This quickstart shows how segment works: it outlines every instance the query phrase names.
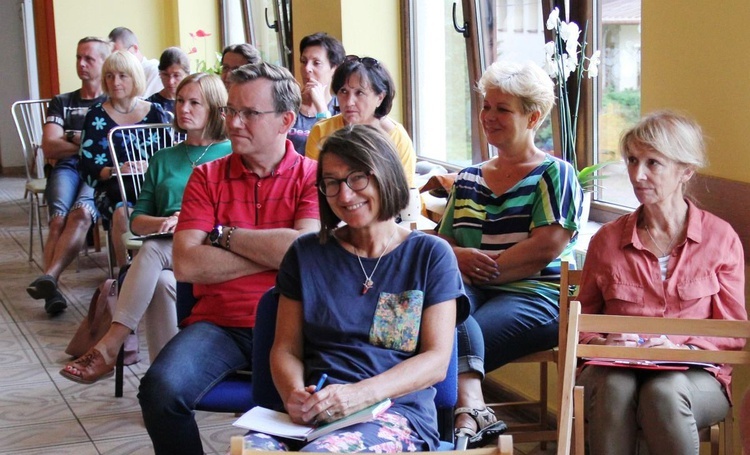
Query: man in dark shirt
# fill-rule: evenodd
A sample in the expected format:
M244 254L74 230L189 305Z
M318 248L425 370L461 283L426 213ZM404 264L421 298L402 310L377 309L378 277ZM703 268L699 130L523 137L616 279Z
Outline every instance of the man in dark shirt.
M50 103L43 131L42 147L45 157L55 163L47 182L45 193L49 211L49 234L44 250L44 273L27 287L27 291L33 299L45 299L45 310L52 315L59 313L67 307L67 302L57 287L60 274L73 261L83 245L88 229L98 216L93 199L93 189L85 184L78 174L79 149L84 118L89 107L107 100L101 89L101 67L111 51L109 42L100 38L88 37L80 40L77 47L76 60L77 75L82 81L81 89L55 96Z

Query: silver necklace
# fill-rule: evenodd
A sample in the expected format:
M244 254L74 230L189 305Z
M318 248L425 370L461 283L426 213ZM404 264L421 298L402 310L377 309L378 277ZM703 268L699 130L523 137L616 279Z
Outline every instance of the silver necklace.
M652 242L656 247L659 251L661 255L660 257L664 257L668 255L664 251L669 252L673 244L679 233L675 234L672 238L667 246L666 250L662 250L662 249L651 234L648 224L645 226L647 233Z
M374 285L372 278L379 265L380 261L388 249L392 241L395 236L397 230L395 229L389 240L387 244L381 253L372 271L369 275L366 272L358 252L358 248L355 247L355 251L357 255L358 260L364 275L365 279L361 293L363 295L367 293Z
M110 100L110 103L114 110L119 113L125 115L132 113L135 109L137 105L138 101L138 99L136 99L128 111L123 111L119 110L117 106Z
M205 147L205 148L199 157L194 161L191 159L189 154L187 142L183 143L185 146L185 152L188 159L191 163L193 170L198 164L198 163L202 157L206 154L208 150L215 142L210 143L209 145Z

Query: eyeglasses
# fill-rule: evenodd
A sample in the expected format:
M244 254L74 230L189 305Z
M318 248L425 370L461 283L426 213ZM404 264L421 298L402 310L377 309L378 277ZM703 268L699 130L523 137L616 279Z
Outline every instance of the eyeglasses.
M370 173L359 171L351 171L344 179L328 178L323 178L318 184L319 191L326 197L333 197L339 194L342 181L352 190L358 192L364 190L369 184Z
M232 117L238 117L241 123L245 124L249 121L252 121L256 119L261 115L266 114L276 113L276 110L263 111L259 111L251 109L244 109L238 110L228 106L224 106L219 108L220 112L227 118Z
M351 62L358 62L368 67L379 67L379 61L373 58L369 57L360 57L356 55L347 55L344 61Z

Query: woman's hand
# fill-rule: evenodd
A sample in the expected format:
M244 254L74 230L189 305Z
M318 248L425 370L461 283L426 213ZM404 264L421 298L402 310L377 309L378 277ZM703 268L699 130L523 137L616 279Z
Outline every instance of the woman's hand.
M145 160L138 161L129 161L124 163L120 168L120 172L123 174L144 174L148 168L148 162Z
M653 337L649 339L643 340L640 346L646 348L676 349L690 349L687 346L673 343L667 336L663 335L658 337Z
M327 86L322 84L318 80L310 79L304 86L302 90L302 95L303 99L308 100L315 108L317 112L322 112L327 110L327 103L325 103Z
M160 227L158 231L160 233L174 232L177 224L180 212L178 211L170 216L165 218Z
M481 284L496 278L500 275L496 260L500 253L490 255L473 248L454 247L454 251L458 262L459 268L465 280L474 284Z
M641 339L638 334L630 333L611 333L607 335L604 343L605 345L622 346L638 346Z
M355 384L331 384L314 393L315 386L308 386L305 390L311 393L299 409L302 413L301 417L303 422L331 422L342 418L367 407L375 403L370 395L365 393ZM292 411L287 407L288 412L292 417ZM291 395L295 396L296 392Z

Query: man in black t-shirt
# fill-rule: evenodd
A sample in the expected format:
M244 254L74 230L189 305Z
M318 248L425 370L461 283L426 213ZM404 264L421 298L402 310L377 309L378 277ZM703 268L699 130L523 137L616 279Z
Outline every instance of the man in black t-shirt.
M93 199L93 189L84 183L78 172L79 149L84 119L89 107L107 100L101 89L101 67L111 51L109 42L100 38L88 37L80 40L77 47L76 60L77 75L82 81L82 87L75 91L58 95L51 100L43 130L42 147L45 157L55 163L47 182L45 192L49 213L49 234L44 250L44 273L27 287L27 291L33 299L45 299L45 310L52 315L59 313L67 307L67 302L57 287L60 274L73 261L85 242L88 229L98 216Z

